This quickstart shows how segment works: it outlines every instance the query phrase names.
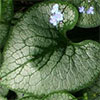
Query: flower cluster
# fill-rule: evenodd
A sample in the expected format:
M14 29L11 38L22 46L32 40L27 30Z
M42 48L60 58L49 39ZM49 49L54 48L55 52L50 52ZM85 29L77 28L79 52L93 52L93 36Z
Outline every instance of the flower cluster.
M63 14L62 14L60 10L59 12L59 6L60 5L56 4L52 7L54 8L51 10L52 15L50 17L50 23L54 25L55 27L59 22L63 21Z
M81 13L94 14L94 7L91 6L87 11L85 11L85 7L81 6L80 8L79 6L79 12ZM88 0L88 2L91 2L91 0Z
M85 11L85 7L81 6L80 8L79 6L79 12L81 13L94 14L94 7L91 6L87 11Z

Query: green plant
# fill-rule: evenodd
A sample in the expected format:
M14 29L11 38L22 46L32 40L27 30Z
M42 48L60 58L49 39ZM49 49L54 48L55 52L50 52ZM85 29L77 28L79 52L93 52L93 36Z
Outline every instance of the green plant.
M42 1L41 3L37 3L25 12L19 12L16 14L14 13L13 4L12 0L3 1L1 0L0 3L0 41L1 57L0 80L0 84L2 88L1 89L1 100L5 100L9 90L13 91L17 94L17 98L14 99L19 100L66 100L99 100L100 88L97 84L99 84L98 79L100 72L100 43L92 40L84 40L77 43L72 41L68 36L68 32L74 29L76 26L84 28L91 28L100 26L100 17L99 4L99 0L72 0L74 1L68 0L54 0ZM80 91L82 95L76 96L76 92ZM93 90L90 89L92 84ZM4 95L2 91L6 91Z

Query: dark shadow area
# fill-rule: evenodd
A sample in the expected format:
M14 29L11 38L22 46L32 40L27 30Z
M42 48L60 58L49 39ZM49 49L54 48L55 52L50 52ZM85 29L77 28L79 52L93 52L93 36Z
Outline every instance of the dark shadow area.
M67 35L70 40L74 42L80 42L84 40L93 40L99 42L100 38L99 40L100 35L99 37L100 31L100 27L92 28L82 28L76 27L72 30L67 32Z
M16 10L13 12L22 11L24 12L25 11L30 7L37 3L41 2L41 0L34 0L36 1L32 0L26 0L28 1L22 0L14 0L14 8L15 6L14 10Z
M78 97L78 100L83 100L79 98L83 97L83 91L80 91L73 94L77 99Z
M17 97L16 93L13 91L9 90L9 91L6 97L7 97L7 100L15 100Z

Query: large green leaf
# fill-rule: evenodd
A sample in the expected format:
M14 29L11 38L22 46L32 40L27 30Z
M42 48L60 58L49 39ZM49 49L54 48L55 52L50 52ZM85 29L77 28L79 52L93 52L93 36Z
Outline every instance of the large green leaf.
M35 95L47 94L52 92L61 90L74 91L79 90L85 87L92 82L93 82L100 72L100 44L92 41L86 41L79 43L76 44L72 43L66 39L65 38L64 32L67 30L72 29L75 25L77 21L78 17L77 18L78 14L76 8L70 4L63 2L44 2L46 3L41 3L36 5L29 10L17 24L13 29L12 33L11 33L7 44L4 51L4 62L0 71L1 82L0 83L12 89L28 93L32 93ZM64 16L64 20L56 26L54 26L49 22L50 20L51 13L52 7L56 4L58 4Z

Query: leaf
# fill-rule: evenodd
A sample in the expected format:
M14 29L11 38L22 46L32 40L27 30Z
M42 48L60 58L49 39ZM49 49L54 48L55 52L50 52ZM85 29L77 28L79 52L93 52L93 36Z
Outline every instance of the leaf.
M7 24L0 23L0 68L3 60L2 55L3 57L2 53L2 50L5 44L9 30L9 25Z
M84 91L87 93L88 99L89 100L100 100L100 78L99 76L98 80L96 80L94 84Z
M7 100L7 99L1 96L0 95L0 100Z
M0 49L3 47L6 41L8 33L10 28L10 25L9 20L10 22L13 16L13 7L12 0L0 0Z
M6 23L10 21L11 21L11 20L13 16L13 0L0 0L0 21L6 22Z
M23 15L24 13L20 11L16 13L15 14L12 20L11 19L11 23L15 25L18 21Z
M0 95L5 96L6 96L9 90L3 86L0 86ZM0 100L1 100L1 99L0 98Z
M16 92L18 100L19 99L21 99L26 97L30 95L19 92Z
M7 36L9 29L9 25L1 23L0 24L0 49L4 46L6 38L7 38Z
M20 100L77 100L74 96L68 93L64 92L55 92L57 93L53 93L46 96L42 99L41 97L41 99L37 99L31 96L24 97L21 99L17 99Z
M86 41L79 43L72 43L67 39L65 37L65 31L68 30L72 29L75 25L77 21L77 16L78 16L76 8L70 4L63 2L44 2L46 3L41 3L36 5L33 7L24 15L13 29L13 30L6 45L4 52L4 62L0 71L0 76L2 79L0 83L0 84L5 85L11 89L21 91L25 93L31 93L35 95L49 94L49 93L61 90L73 91L77 91L87 86L91 83L93 82L100 72L100 44L96 42L90 41ZM63 11L64 19L62 23L57 25L58 26L54 26L48 21L50 21L51 11L53 7L56 4L58 4L60 8L60 11Z
M60 92L62 93L59 92L57 93L53 93L44 98L43 100L77 100L75 97L70 94L65 92Z
M3 47L7 38L7 35L9 31L10 27L10 25L9 20L10 22L13 16L13 7L12 0L0 0L0 49Z

